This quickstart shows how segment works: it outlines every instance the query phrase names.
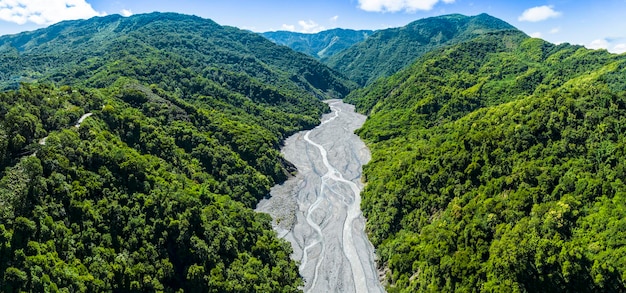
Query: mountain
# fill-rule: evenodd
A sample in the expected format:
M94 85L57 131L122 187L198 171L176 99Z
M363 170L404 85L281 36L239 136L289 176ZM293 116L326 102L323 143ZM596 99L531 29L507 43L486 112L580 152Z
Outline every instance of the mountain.
M273 43L258 34L219 25L207 19L171 13L152 13L125 18L117 15L60 23L43 29L0 38L0 85L7 90L0 93L0 291L44 291L121 292L141 291L246 292L295 292L302 284L296 263L289 258L292 248L272 231L269 216L252 211L258 200L268 194L271 187L289 177L294 167L283 159L278 148L285 137L297 131L314 127L328 107L319 99L345 96L355 85L313 58Z
M474 39L426 53L406 69L352 93L347 99L370 117L357 133L365 139L372 152L372 159L364 169L365 186L362 205L371 239L385 268L388 292L453 291L515 292L617 292L625 290L626 269L623 227L626 223L626 164L623 159L626 144L626 56L566 44L554 45L513 30L482 33Z
M286 31L279 31L262 33L263 36L278 44L287 46L295 50L309 55L319 59L323 59L328 58L364 40L371 35L374 31L368 30L352 30L338 28L311 34L307 33L301 33Z
M393 28L377 31L363 41L324 60L324 63L345 75L360 85L367 85L379 78L389 76L412 63L420 56L432 50L465 41L489 32L514 29L511 25L501 20L485 14L474 16L467 16L454 14L421 19L399 28Z
M221 26L210 20L171 13L138 15L128 18L116 15L84 21L66 21L43 30L0 37L0 53L3 63L0 79L5 87L10 81L14 87L18 81L34 81L42 78L60 83L72 83L77 80L88 81L93 77L83 75L86 68L98 68L111 59L121 59L129 54L149 54L156 55L165 51L175 53L182 58L197 71L201 71L208 64L234 72L241 72L265 82L273 82L280 79L291 79L298 87L317 94L320 98L341 97L349 92L353 86L335 72L322 65L312 58L306 57L281 46L276 46L259 35L232 27Z

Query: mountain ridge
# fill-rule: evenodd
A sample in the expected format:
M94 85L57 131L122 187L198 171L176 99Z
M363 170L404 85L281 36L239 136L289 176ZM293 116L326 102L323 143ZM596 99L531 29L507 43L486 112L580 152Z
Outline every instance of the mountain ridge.
M458 14L453 14L426 18L417 20L402 27L378 30L365 40L324 60L324 63L345 75L362 86L369 84L381 77L389 76L410 64L418 57L431 50L461 42L491 31L517 29L506 22L484 13L474 16L466 16Z
M274 66L283 66L282 70L289 69L284 74L290 74L294 81L302 87L312 90L320 97L330 94L333 97L343 97L354 87L346 79L334 89L327 76L337 80L343 79L337 73L321 65L312 58L299 55L278 46L271 50L263 51L272 46L270 42L254 33L227 26L221 26L213 21L195 16L187 16L175 13L151 13L132 16L128 18L117 15L93 18L89 20L67 21L52 25L49 30L39 30L8 36L0 37L0 56L14 56L16 52L11 53L11 48L17 49L17 54L36 54L35 58L43 58L47 54L55 54L59 49L66 47L68 39L72 41L72 46L82 45L89 49L75 49L62 55L79 55L86 59L119 51L119 46L138 47L145 45L158 49L170 47L188 55L199 57L194 51L204 54L198 61L230 64L231 68L253 75L266 70L258 61ZM155 24L164 21L178 21L188 29L185 33L175 29L171 41L158 37L159 29ZM133 32L150 30L145 40L134 38L134 44L128 44L132 33L124 39L119 37L129 30ZM45 74L44 70L25 68L28 64L17 64L4 70L4 72L18 71L43 71L38 74ZM191 32L200 36L185 40L180 35ZM213 44L209 40L216 37L221 38L224 42ZM58 63L77 63L71 59L58 61ZM233 68L235 62L248 64ZM35 81L39 76L26 76ZM72 64L76 67L84 67L84 64ZM267 73L255 77L268 77ZM25 42L28 38L33 41ZM192 22L196 26L189 26ZM309 81L305 78L313 78Z

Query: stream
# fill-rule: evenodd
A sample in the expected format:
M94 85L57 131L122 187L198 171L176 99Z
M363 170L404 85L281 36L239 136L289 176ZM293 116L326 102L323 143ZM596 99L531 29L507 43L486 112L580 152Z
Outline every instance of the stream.
M261 201L257 207L257 211L269 213L273 219L273 225L279 236L289 241L293 248L292 258L300 263L300 273L305 281L304 292L385 292L379 281L374 256L374 249L364 230L365 221L360 209L361 200L360 193L363 187L361 180L362 167L370 158L369 150L354 132L358 128L364 123L366 117L354 112L354 107L339 100L329 100L328 103L332 112L323 116L320 125L313 129L296 133L287 139L281 151L287 160L294 164L298 170L297 175L283 183L272 188L269 198Z

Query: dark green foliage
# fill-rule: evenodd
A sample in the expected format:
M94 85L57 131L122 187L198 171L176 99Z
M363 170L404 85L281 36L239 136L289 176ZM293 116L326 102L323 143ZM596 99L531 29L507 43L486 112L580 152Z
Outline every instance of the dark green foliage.
M270 218L249 209L278 181L284 178L275 135L244 114L212 113L208 105L200 101L195 105L166 96L158 96L159 89L149 90L134 83L115 90L79 90L75 88L23 85L19 91L0 93L0 109L17 107L32 121L33 129L10 137L21 136L20 146L10 142L4 154L0 191L0 275L3 291L23 290L42 291L63 288L76 291L174 291L178 290L210 292L295 291L300 283L296 265L289 259L291 249L287 243L277 239L269 224ZM93 108L93 115L84 121L79 128L72 126L79 114ZM2 126L11 133L12 115L3 115ZM37 143L47 133L44 145ZM255 148L255 152L246 152L244 148Z
M364 175L368 183L364 191L362 208L368 220L369 233L383 264L389 268L388 287L389 292L449 291L522 292L616 292L625 290L626 263L623 259L624 184L626 177L624 160L626 121L625 57L565 44L556 46L515 31L503 31L428 53L406 70L352 94L349 99L370 116L359 133L372 149L372 161L365 167Z
M262 33L263 36L278 44L287 46L296 51L304 53L319 59L326 59L364 40L371 35L374 31L368 30L353 30L337 28L316 33L301 33L286 31L279 31Z
M64 22L42 30L0 38L0 85L14 89L0 93L0 291L135 292L139 291L238 292L295 292L302 283L288 243L275 237L268 216L252 211L259 199L267 195L271 186L285 180L291 168L278 151L281 141L293 132L314 127L327 107L319 98L342 97L354 87L318 61L277 45L256 34L222 26L197 17L156 13L123 18L116 16ZM93 114L78 127L74 124L85 113Z
M388 77L414 62L420 56L435 49L465 41L489 32L514 29L511 25L496 18L483 14L471 17L455 14L421 19L402 27L376 31L364 41L357 44L324 60L324 63L344 74L349 78L361 85L367 85L382 77Z

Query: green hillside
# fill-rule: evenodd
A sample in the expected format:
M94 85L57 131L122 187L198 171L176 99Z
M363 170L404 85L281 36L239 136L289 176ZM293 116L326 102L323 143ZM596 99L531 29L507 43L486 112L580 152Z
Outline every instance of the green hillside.
M86 292L188 291L193 292L294 292L302 283L295 263L289 257L292 248L272 231L269 216L252 212L258 200L268 194L270 187L286 179L294 169L278 152L281 141L291 133L317 125L320 114L329 109L319 98L344 97L354 86L314 59L275 44L254 33L217 25L209 20L184 15L155 13L124 18L115 15L82 21L70 21L32 32L0 37L0 86L9 89L0 94L0 291L54 292L58 290ZM93 113L79 127L73 126L84 113Z
M323 59L328 58L364 40L371 35L374 31L368 30L353 30L337 28L316 33L301 33L286 31L265 32L262 35L267 38L278 44L284 45L289 47L296 51L304 53L319 59Z
M377 248L381 264L387 269L388 292L619 292L625 290L626 270L624 243L626 172L625 156L626 142L626 57L566 44L554 45L511 30L485 34L473 40L427 53L407 69L350 95L348 100L355 103L360 111L371 114L358 134L365 139L372 151L372 160L364 169L366 184L362 205L371 239Z
M367 85L382 77L388 77L414 62L420 56L432 50L465 41L486 33L500 30L515 29L510 24L486 14L482 14L472 17L457 14L453 14L417 20L403 27L386 29L377 31L365 40L324 60L324 63L344 74L349 78L361 85Z
M153 73L134 68L138 61L132 59L167 59L160 61L175 63L199 74L210 67L215 67L230 73L243 74L266 83L279 83L283 86L309 93L314 92L319 98L342 97L352 89L353 85L315 60L281 46L277 46L257 34L232 27L221 26L210 20L172 13L152 13L125 18L115 15L83 21L66 21L42 30L0 37L0 86L15 88L20 81L51 80L60 84L77 83L100 87L112 84L116 75L102 81L101 75L110 75L110 63L115 60L118 67L132 67L136 76L146 79Z

